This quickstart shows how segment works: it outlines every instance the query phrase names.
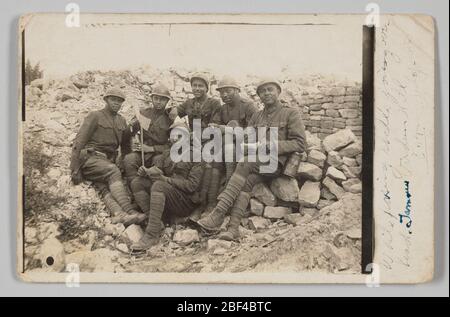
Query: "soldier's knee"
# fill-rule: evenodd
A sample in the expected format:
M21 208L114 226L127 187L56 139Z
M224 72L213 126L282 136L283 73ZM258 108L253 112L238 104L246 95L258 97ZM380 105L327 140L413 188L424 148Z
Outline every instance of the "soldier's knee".
M137 158L136 157L136 153L130 153L126 155L123 160L123 164L125 168L129 168L136 165Z
M166 193L168 191L170 191L170 186L167 182L161 181L157 181L155 182L154 182L151 188L151 191L156 191Z
M140 191L144 191L145 189L145 185L142 179L143 178L137 177L133 179L130 184L130 188L133 193L136 193Z
M109 176L110 183L112 183L116 181L121 181L122 179L121 173L118 167L114 164L110 164L108 167L109 171L110 178Z
M236 167L235 172L236 172L242 175L246 175L250 171L250 167L248 162L239 162Z

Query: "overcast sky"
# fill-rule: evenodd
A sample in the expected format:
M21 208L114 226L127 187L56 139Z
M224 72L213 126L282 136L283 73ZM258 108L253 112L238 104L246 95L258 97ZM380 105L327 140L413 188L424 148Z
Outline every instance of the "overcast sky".
M351 80L361 81L362 25L364 19L360 16L325 16L315 17L310 15L282 17L278 16L268 18L260 16L238 20L242 17L232 17L237 21L250 22L268 21L272 25L197 24L196 22L209 20L216 23L224 20L219 18L200 16L179 19L175 16L161 17L137 15L105 15L101 16L81 15L80 28L70 28L65 26L66 15L35 15L26 26L26 57L34 63L39 61L47 77L60 77L87 70L118 70L148 65L157 68L181 67L188 70L195 69L209 69L220 76L229 75L238 77L243 74L266 75L276 76L285 68L296 74L330 74ZM273 25L281 23L304 24L302 25ZM169 24L168 21L182 22L182 24Z

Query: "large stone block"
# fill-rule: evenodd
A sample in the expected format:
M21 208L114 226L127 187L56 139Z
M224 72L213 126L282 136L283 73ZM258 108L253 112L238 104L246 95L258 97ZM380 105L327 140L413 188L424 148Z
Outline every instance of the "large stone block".
M299 194L298 199L300 204L305 207L315 207L317 204L320 198L320 182L316 182L306 181L302 187Z
M320 168L314 164L306 162L301 162L298 169L297 175L300 179L304 179L316 181L320 181L323 173L321 168ZM323 166L323 161L322 164Z
M344 189L337 184L334 180L329 177L327 177L323 180L322 184L327 187L329 191L339 199L342 198L342 197L345 193Z
M324 148L327 152L339 150L356 141L356 137L351 130L347 129L344 129L326 137L323 141L323 146Z
M281 200L289 202L293 202L298 200L299 189L297 180L294 178L286 176L282 176L275 179L271 182L270 188L274 195Z
M277 201L276 197L275 196L265 183L257 183L253 188L252 192L252 196L262 203L267 206L275 206Z

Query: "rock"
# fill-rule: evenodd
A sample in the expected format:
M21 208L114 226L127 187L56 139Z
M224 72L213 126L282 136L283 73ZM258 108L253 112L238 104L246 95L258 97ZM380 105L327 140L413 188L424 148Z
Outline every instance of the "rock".
M44 80L42 78L38 78L34 80L30 83L31 88L32 87L35 87L41 90L42 90L44 85Z
M255 215L258 216L262 216L264 212L264 205L256 199L255 198L251 198L250 201L250 212Z
M346 233L344 233L348 238L356 240L362 238L362 233L360 228L356 229L351 229L344 232Z
M318 213L318 209L314 208L302 208L302 213L304 213L306 217L306 215L307 215L311 217L316 216Z
M51 238L56 238L60 233L58 226L56 223L50 222L52 223L43 223L39 225L39 230L37 236L40 242Z
M327 163L332 166L339 168L343 165L343 161L338 152L334 151L332 151L328 153Z
M358 165L356 159L347 157L343 157L343 162L346 166L353 167Z
M347 179L343 172L340 171L333 166L330 166L327 170L326 175L337 181L342 182L340 181L344 181Z
M119 243L121 244L117 244L116 248L120 251L124 253L129 253L129 249L127 245L124 243Z
M232 244L232 242L218 239L209 239L207 243L207 250L209 251L213 251L218 248L229 249L231 248Z
M119 252L115 250L111 250L105 248L101 249L97 249L91 252L86 253L80 266L80 270L84 271L97 272L115 272L116 267L121 265L115 263L119 257ZM120 244L116 247L122 248L125 253L129 253L127 246L124 244Z
M261 229L265 229L269 227L271 225L271 221L268 219L262 217L256 216L254 216L249 218L249 228L255 231L257 231Z
M252 196L262 203L267 206L275 206L277 201L276 197L275 196L271 191L266 184L262 183L257 183L253 188L252 192Z
M330 192L338 198L336 199L341 199L341 198L345 193L344 189L337 184L330 177L326 177L322 182L323 185L327 187Z
M350 129L345 129L337 132L324 138L323 143L322 143L324 148L327 152L339 150L343 148L356 140L356 137Z
M185 230L180 230L175 232L173 239L173 241L181 245L185 246L190 244L194 242L198 242L200 239L197 231L192 229L183 229Z
M153 84L153 80L152 79L149 75L145 74L139 74L137 80L138 78L138 81L142 84L151 84L149 85Z
M357 118L359 116L359 112L358 109L341 109L339 110L338 110L342 118L346 118L351 119Z
M213 255L224 255L227 251L227 249L219 247L220 248L216 248L213 252Z
M320 182L316 182L306 181L302 187L299 194L298 199L300 204L305 207L315 207L317 204L320 198Z
M89 86L86 82L79 80L75 80L77 81L73 81L73 85L79 89L88 88Z
M125 229L125 227L122 223L116 224L107 223L103 228L104 233L111 236L116 237L120 235Z
M305 217L298 213L291 213L293 214L289 214L285 216L284 217L284 221L285 219L286 223L291 224L295 226L301 224L304 218Z
M348 179L353 178L357 178L357 176L353 173L352 172L349 168L348 166L344 165L343 164L340 168L344 174Z
M31 225L26 225L25 228L25 242L27 243L34 244L38 242L37 236L37 232L36 228L29 226Z
M131 244L137 243L143 236L144 234L144 232L140 226L135 224L131 224L133 225L128 226L125 231L123 235L128 241Z
M362 153L362 144L359 142L355 142L353 143L352 143L347 146L339 151L339 154L346 157L353 158L358 155Z
M311 163L305 162L301 162L298 168L297 175L300 179L303 179L315 181L320 181L322 177L322 169L315 165ZM319 152L319 153L323 155L323 154Z
M322 142L320 138L315 135L310 133L309 131L305 131L306 137L306 141L308 148L308 150L315 150L320 151L322 148Z
M278 207L267 206L264 210L264 217L272 219L279 219L283 218L286 215L292 213L292 209L288 207Z
M299 187L296 179L291 177L286 176L282 176L275 179L271 182L270 188L274 195L278 198L284 201L290 202L294 202L298 201Z
M362 191L362 184L361 182L356 184L355 184L351 186L350 185L349 192L356 194L361 193Z
M327 158L326 155L321 152L317 150L311 150L308 155L307 160L307 162L311 163L321 168L323 168L326 158Z
M62 272L65 267L65 253L64 248L60 241L53 237L44 241L41 246L39 250L38 257L41 262L42 266L51 270L55 272Z
M356 166L358 167L348 167L349 171L354 175L357 177L359 177L361 173L362 169L361 166Z
M351 185L352 186L356 184L361 184L361 181L357 178L351 178L347 180L343 182L342 181L342 185L345 191L350 192Z
M327 200L336 200L336 196L331 193L326 187L323 187L321 190L321 198L323 198Z
M362 154L358 154L356 157L356 161L359 166L362 166Z
M319 201L317 205L317 209L321 210L322 209L325 207L326 207L334 203L334 201L323 199L319 200Z

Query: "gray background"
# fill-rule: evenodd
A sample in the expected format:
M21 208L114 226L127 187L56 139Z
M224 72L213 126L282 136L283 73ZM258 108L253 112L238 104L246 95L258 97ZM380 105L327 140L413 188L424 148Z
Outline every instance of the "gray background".
M370 288L360 285L166 285L130 285L108 284L86 285L82 284L80 288L68 288L64 285L40 284L29 284L19 281L15 275L15 252L17 184L17 79L17 23L20 15L32 12L64 12L67 3L74 2L80 4L81 12L106 12L110 13L131 12L218 13L365 13L365 6L372 1L331 0L286 1L282 0L275 1L255 0L190 1L180 0L165 1L111 0L45 1L14 0L0 2L1 62L0 88L2 86L0 126L1 154L1 166L0 200L2 209L0 213L0 296L188 296L357 296L449 296L449 255L448 251L449 229L448 214L449 210L448 191L448 105L448 58L449 2L445 0L429 0L405 1L399 0L373 1L379 5L382 13L424 13L434 17L437 25L436 120L436 235L436 272L433 282L421 285L383 285L378 288Z

